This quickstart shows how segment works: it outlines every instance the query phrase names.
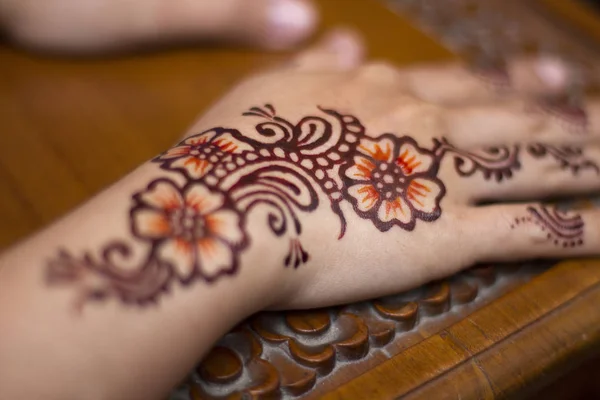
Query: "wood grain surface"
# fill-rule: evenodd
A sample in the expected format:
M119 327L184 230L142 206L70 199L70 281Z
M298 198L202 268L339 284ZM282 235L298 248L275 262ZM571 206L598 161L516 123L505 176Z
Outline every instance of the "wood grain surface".
M293 397L344 399L382 399L404 397L410 399L486 399L536 396L537 391L600 352L600 262L592 260L563 262L543 273L510 272L510 278L502 278L503 270L484 268L418 290L418 294L373 302L361 309L355 304L348 308L254 317L245 328L230 333L197 369L198 379L227 387L236 387L245 368L256 370L258 386L241 388L225 397L240 398L242 392L256 398ZM60 59L27 54L6 44L0 46L0 246L5 247L57 218L173 143L191 122L234 83L252 71L284 60L288 55L273 55L244 49L188 48L114 58L88 59ZM324 29L337 25L354 26L364 34L372 56L402 65L415 62L447 60L456 57L435 40L431 29L428 37L376 0L320 0ZM190 385L182 398L209 398L200 385ZM316 342L332 325L347 336ZM586 60L591 60L587 49L566 46L581 53ZM590 22L585 29L594 29Z

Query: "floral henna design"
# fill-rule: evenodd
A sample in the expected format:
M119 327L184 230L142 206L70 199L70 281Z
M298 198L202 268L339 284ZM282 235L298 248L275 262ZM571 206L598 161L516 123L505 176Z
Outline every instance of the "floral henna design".
M310 253L301 245L302 227L300 214L314 212L325 200L340 220L340 240L345 234L346 220L340 204L345 201L352 205L357 216L371 221L378 230L384 232L394 228L412 231L418 224L436 221L442 214L441 202L446 193L446 186L438 177L441 160L449 153L454 157L456 170L460 176L470 176L479 171L488 179L494 178L499 182L509 177L520 167L518 147L502 147L480 152L470 152L457 148L444 139L435 140L431 149L423 148L411 137L386 134L376 137L367 135L364 127L356 117L319 107L320 115L305 117L294 123L277 115L274 106L267 104L249 109L244 116L259 119L252 138L235 129L216 127L189 137L153 160L164 171L184 179L182 185L168 178L155 179L143 190L133 195L130 213L130 232L135 241L120 241L109 243L101 249L99 257L89 251L78 257L63 249L49 264L46 277L48 282L76 284L78 289L77 306L114 296L126 303L148 304L155 301L175 283L187 285L197 282L210 283L223 276L233 275L238 271L240 258L253 242L248 234L247 217L257 206L266 210L266 223L274 235L289 239L289 251L281 261L283 266L297 268L310 261ZM560 219L561 215L544 213L530 214L561 240L571 239L569 229L575 229L571 220ZM568 151L556 152L549 146L528 149L531 154L541 157L546 154L567 162L566 166L574 171L593 167L589 162L576 164Z
M600 174L600 167L593 161L584 157L582 148L571 146L561 146L561 147L539 143L535 143L527 146L527 152L532 156L539 159L548 156L552 157L559 162L561 169L569 169L573 175L577 175L581 170L590 169L596 172L596 174Z
M323 116L306 116L295 124L278 116L274 107L268 104L264 108L254 107L243 115L263 119L255 127L257 135L249 137L234 129L217 127L189 137L153 160L162 169L185 177L185 184L179 185L167 177L152 181L146 189L132 196L133 204L130 213L131 235L149 249L142 260L135 260L132 242L121 241L106 245L97 259L88 251L78 258L63 249L48 265L47 282L78 284L78 307L88 301L115 297L126 303L146 304L154 301L176 281L185 286L198 281L211 282L222 276L236 274L240 255L252 244L247 232L246 217L256 206L268 207L267 224L275 236L289 236L289 253L281 262L296 269L311 258L300 242L302 227L298 213L316 211L322 198L327 198L341 225L340 239L347 225L339 204L348 197L341 172L358 153L358 145L367 146L364 127L357 118L319 107ZM438 161L408 138L400 139L391 137L387 139L395 153L401 148L409 151L404 154L394 154L395 160L388 160L406 176L402 196L392 200L410 206L410 219L400 226L412 229L416 217L426 221L435 219L440 215L439 202L446 190L436 176ZM376 216L366 216L384 231L390 228L379 223ZM385 216L387 222L394 220L392 214ZM390 213L399 212L392 207Z
M239 250L245 247L248 241L242 225L242 215L222 193L212 191L201 183L192 183L180 190L172 180L160 179L152 182L145 191L139 193L134 196L135 205L131 212L131 230L134 236L147 241L154 242L155 256L172 266L175 277L185 284L199 277L209 282L221 275L235 273L238 263L237 257Z
M162 168L170 170L177 170L183 172L191 179L201 179L214 168L215 164L231 158L231 155L253 150L251 146L234 138L234 136L240 136L239 131L221 128L215 128L193 136L186 139L156 158L154 162L160 162Z
M551 207L540 205L538 206L531 206L527 208L528 215L522 217L516 218L511 226L514 229L523 224L534 224L547 234L547 239L552 240L555 245L565 247L583 246L584 224L583 218L577 213L559 210L556 206Z
M357 214L372 221L380 231L386 231L395 225L409 231L414 229L417 219L434 222L441 214L440 202L446 191L444 184L437 177L439 161L431 151L420 148L411 137L398 138L388 134L375 139L365 138L361 140L353 160L344 166L341 171L344 182L345 197L351 202Z

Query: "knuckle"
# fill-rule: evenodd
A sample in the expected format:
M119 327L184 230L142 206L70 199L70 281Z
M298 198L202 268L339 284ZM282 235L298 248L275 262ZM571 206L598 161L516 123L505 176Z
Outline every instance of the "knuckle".
M400 80L400 73L398 69L394 66L388 62L382 61L373 61L364 65L359 71L359 78L380 82L392 82Z

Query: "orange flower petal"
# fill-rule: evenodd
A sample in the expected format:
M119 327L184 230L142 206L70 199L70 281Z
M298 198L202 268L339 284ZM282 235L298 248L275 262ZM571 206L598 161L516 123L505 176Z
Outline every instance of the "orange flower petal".
M410 208L403 198L399 197L393 200L386 200L382 201L381 205L378 211L378 218L383 222L387 222L391 221L395 219L403 223L407 224L411 222L412 218L412 212Z
M410 182L406 191L406 198L416 210L427 213L432 213L437 207L436 199L441 191L441 188L437 182L423 178L419 178L413 180Z
M358 184L352 186L348 189L348 193L357 200L357 207L360 211L365 212L369 211L374 207L377 202L379 198L379 194L375 188L371 185L367 184Z
M354 159L354 165L346 170L345 175L349 178L355 180L366 180L370 179L372 170L376 167L371 161L364 157L356 156Z
M233 256L231 248L219 240L212 238L205 238L197 241L197 246L200 269L202 273L209 277L214 277L222 271L231 269L233 262Z
M213 130L196 135L192 136L188 138L183 142L186 144L192 146L198 146L207 143L215 136L216 132Z
M250 151L254 150L249 144L245 143L233 138L232 134L226 133L220 136L213 141L213 144L219 147L222 151L233 154L237 154L241 153L245 151Z
M159 250L161 258L169 262L173 265L175 272L182 281L190 278L194 272L194 256L192 244L181 239L171 239L162 244Z
M171 229L170 224L165 214L159 211L150 209L142 209L136 211L133 216L133 228L136 235L144 238L157 239L169 236Z
M222 194L218 193L212 192L205 186L201 184L197 184L189 188L185 194L185 203L196 210L200 215L207 215L214 211L223 205L224 200Z
M239 222L240 220L238 214L230 210L219 210L221 211L214 212L206 216L206 225L210 234L221 238L232 244L237 244L241 242L243 238L243 233L239 226Z
M181 208L183 204L183 200L180 194L179 189L170 182L166 181L160 181L149 190L141 195L141 200L145 203L155 208L167 210L177 208Z
M178 146L172 148L168 150L162 155L159 157L162 159L168 159L180 157L189 154L191 147L189 146Z
M395 161L397 165L401 167L405 175L408 176L417 173L428 171L431 167L433 162L433 158L427 154L419 152L415 146L407 143L401 146L398 154L399 154Z
M358 148L360 151L376 160L380 161L391 162L393 158L392 151L393 153L393 142L387 138L376 141L366 138L360 140Z
M189 176L193 179L199 179L205 176L213 167L211 163L206 160L202 160L192 156L188 156L190 157L181 158L175 161L171 165L171 167L180 168L185 169Z

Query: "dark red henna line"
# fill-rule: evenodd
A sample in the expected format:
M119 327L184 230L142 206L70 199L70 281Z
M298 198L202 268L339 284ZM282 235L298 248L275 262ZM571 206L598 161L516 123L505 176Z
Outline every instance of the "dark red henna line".
M486 180L493 178L498 182L512 177L514 171L519 170L521 166L519 158L520 150L518 146L512 146L494 147L476 152L472 152L460 149L452 145L444 137L440 140L434 139L435 146L434 149L435 154L438 159L443 158L446 154L450 153L454 156L456 172L462 177L469 177L480 171Z
M247 235L246 216L259 204L268 208L267 224L275 236L291 235L289 252L283 261L284 265L297 268L311 259L300 243L302 227L298 213L315 211L319 207L321 195L330 200L331 209L340 219L340 239L346 231L346 219L339 204L345 200L351 203L359 217L371 220L374 226L382 232L397 226L405 230L413 230L418 220L431 223L441 216L440 202L447 190L437 176L441 155L420 147L414 139L387 134L367 139L364 127L356 117L319 107L324 116L335 120L335 124L321 116L306 116L295 124L278 116L273 106L267 103L263 108L253 107L242 115L266 119L255 126L255 135L251 139L235 129L217 127L189 137L153 160L163 170L181 174L185 180L183 187L165 177L151 182L147 188L132 196L133 206L130 211L130 229L132 237L148 248L146 258L137 265L127 266L134 244L121 241L105 246L97 260L89 252L77 258L62 250L49 264L46 277L49 284L66 283L78 286L77 306L111 297L119 298L123 302L143 305L155 301L175 283L186 285L199 281L208 283L237 272L240 255L252 243Z
M534 143L527 146L527 152L535 158L542 158L549 155L559 162L561 169L569 169L575 176L582 170L589 169L594 170L596 174L600 174L600 168L597 163L590 159L585 158L583 154L583 149L575 146L560 146L562 147L539 143Z
M538 226L547 233L548 240L552 240L555 245L565 247L573 247L583 245L583 240L585 224L583 219L580 214L564 212L555 207L541 206L531 206L527 208L528 216L516 218L511 228L515 228L521 224L532 223Z

